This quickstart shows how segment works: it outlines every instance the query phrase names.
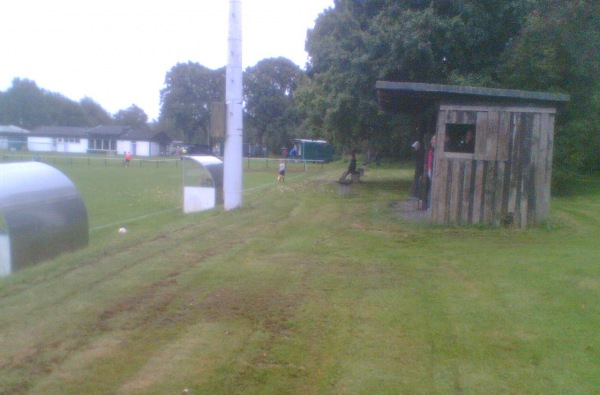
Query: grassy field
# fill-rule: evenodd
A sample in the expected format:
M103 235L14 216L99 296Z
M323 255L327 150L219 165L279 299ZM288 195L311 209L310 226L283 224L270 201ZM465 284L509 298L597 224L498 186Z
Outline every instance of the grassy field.
M276 183L276 166L245 166L243 208L225 213L222 209L186 216L181 213L181 167L172 162L129 167L57 161L56 165L74 181L84 198L90 217L90 247L0 279L0 394L580 394L600 393L600 248L600 179L584 179L580 194L553 199L549 226L524 231L511 229L437 227L404 219L394 203L407 197L412 176L410 169L392 165L369 169L362 184L354 185L350 195L340 196L335 180L344 168L343 162L290 171L284 185ZM121 225L130 229L126 235L117 234Z

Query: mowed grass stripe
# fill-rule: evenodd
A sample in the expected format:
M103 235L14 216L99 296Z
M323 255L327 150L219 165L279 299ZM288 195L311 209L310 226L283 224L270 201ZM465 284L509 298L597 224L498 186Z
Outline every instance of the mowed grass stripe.
M335 182L343 163L292 182L257 191L238 211L149 217L133 225L126 237L107 231L97 231L90 247L1 280L2 303L0 307L1 351L2 391L38 394L114 393L118 394L213 393L592 393L599 383L595 375L599 362L597 328L599 287L596 249L592 243L599 230L591 220L582 232L575 226L580 219L567 211L578 201L561 200L562 207L553 207L558 224L528 231L481 228L433 227L402 220L391 203L407 195L411 171L390 167L369 169L364 183L354 187L351 196L339 196ZM265 179L276 179L272 171L264 174ZM587 197L594 208L597 197Z

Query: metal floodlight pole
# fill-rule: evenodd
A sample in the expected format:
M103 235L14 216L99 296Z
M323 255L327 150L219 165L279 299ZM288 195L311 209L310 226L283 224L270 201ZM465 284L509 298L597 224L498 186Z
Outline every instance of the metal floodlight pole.
M243 170L242 159L243 130L242 109L243 94L242 77L242 29L241 0L229 0L229 8L228 62L226 69L226 109L227 113L226 124L226 136L224 158L224 183L223 187L224 209L228 211L242 206L242 174Z

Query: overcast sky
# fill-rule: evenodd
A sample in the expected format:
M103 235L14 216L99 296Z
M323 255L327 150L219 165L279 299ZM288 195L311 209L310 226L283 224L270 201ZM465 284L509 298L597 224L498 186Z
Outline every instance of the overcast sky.
M227 63L228 0L4 0L0 5L0 54L0 91L7 91L15 77L34 80L40 88L59 93L75 101L89 96L111 114L134 104L143 109L151 120L158 118L160 103L159 93L163 86L165 75L176 63L197 62L211 69L223 67ZM243 68L253 66L262 59L281 56L288 58L303 68L308 58L304 48L307 29L312 28L318 15L333 5L333 0L241 0L243 32Z

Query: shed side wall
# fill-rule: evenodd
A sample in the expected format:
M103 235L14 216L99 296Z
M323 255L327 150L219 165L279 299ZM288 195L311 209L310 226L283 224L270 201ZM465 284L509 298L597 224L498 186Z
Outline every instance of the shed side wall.
M437 129L438 137L434 160L434 176L431 201L432 221L439 224L488 224L496 226L503 224L522 227L543 222L548 219L553 142L554 116L555 110L551 108L466 106L454 105L442 105L439 110ZM447 153L443 151L446 124L476 124L475 153Z

